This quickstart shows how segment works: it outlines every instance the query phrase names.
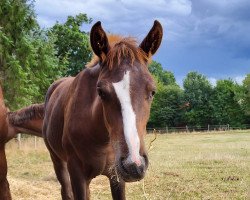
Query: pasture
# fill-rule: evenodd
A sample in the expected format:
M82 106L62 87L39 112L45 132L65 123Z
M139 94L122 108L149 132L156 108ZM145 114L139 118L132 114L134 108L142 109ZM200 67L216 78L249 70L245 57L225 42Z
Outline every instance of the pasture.
M152 144L149 153L150 165L144 181L127 184L126 191L128 200L141 200L192 199L250 199L250 131L242 131L217 132L203 133L169 134L157 135L156 139ZM42 140L38 139L37 148L34 150L34 138L30 138L22 141L21 147L19 150L17 143L13 140L7 144L7 156L9 169L8 173L8 177L13 200L32 200L30 199L43 200L47 199L54 200L60 200L60 189L54 174L51 160ZM110 191L108 182L105 177L99 177L94 179L91 185L91 199L96 200L111 199ZM149 146L150 141L154 138L153 134L146 136L146 146Z

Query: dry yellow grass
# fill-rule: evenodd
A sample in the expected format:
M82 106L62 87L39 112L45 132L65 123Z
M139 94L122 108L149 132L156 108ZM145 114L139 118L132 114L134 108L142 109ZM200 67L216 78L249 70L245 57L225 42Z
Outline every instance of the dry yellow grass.
M196 133L182 134L158 135L156 140L153 142L152 147L149 153L151 163L146 177L143 181L135 183L127 184L127 199L132 200L141 200L146 199L155 200L180 199L250 199L250 131L230 131L232 132L209 133ZM38 140L38 144L36 149L34 149L34 138L24 140L19 150L14 140L7 144L7 153L9 168L9 172L8 177L13 198L13 200L60 200L60 188L55 177L51 161L41 139ZM98 200L102 200L111 199L108 181L105 177L97 177L91 184L91 199ZM154 136L149 134L145 140L148 145Z

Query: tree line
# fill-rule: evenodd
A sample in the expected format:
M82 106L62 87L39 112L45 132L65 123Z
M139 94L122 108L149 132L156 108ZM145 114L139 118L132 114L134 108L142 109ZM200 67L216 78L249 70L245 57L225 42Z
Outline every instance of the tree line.
M93 20L86 15L81 13L76 16L69 16L64 24L57 22L50 28L42 30L37 21L33 2L26 0L2 0L0 3L0 82L4 91L7 105L12 109L16 109L30 104L44 101L44 96L50 84L55 80L64 76L73 76L83 69L85 65L92 57L92 52L89 43L89 33L81 29L83 24L90 24ZM247 75L242 85L238 84L231 79L223 80L218 80L214 87L205 76L196 72L192 72L188 73L183 82L183 88L177 84L173 73L165 70L160 63L153 61L148 68L155 78L157 85L157 91L152 106L150 119L147 126L151 127L181 126L185 125L204 126L208 124L229 124L233 126L242 126L250 122L250 74Z
M244 128L245 124L250 124L250 74L247 75L242 85L237 83L231 79L218 80L215 86L210 83L207 77L197 72L189 72L183 80L183 87L181 87L177 84L173 74L171 72L164 70L160 63L153 61L149 67L150 72L155 76L158 90L153 101L151 115L148 126L151 127L172 127L190 125L200 127L215 124L229 124L232 126Z

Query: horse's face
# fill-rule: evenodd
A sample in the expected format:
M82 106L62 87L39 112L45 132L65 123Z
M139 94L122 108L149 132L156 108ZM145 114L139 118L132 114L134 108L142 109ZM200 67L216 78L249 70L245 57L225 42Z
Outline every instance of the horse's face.
M146 59L139 59L138 55L133 55L143 50L143 54L148 56L154 54L158 48L160 44L162 36L162 28L158 21L156 22L146 38L143 41L140 47L132 48L130 53L125 53L128 47L124 49L124 45L130 46L124 41L119 43L116 47L117 48L123 47L122 51L113 52L114 53L120 55L119 59L115 56L113 57L115 61L110 64L108 56L111 56L112 52L112 47L110 47L105 33L102 29L100 23L95 24L91 31L91 44L95 54L104 60L104 56L108 57L101 64L101 70L97 84L97 91L103 106L103 113L106 126L109 132L110 136L115 152L115 162L116 169L121 178L126 182L139 180L144 177L148 164L148 159L146 150L144 144L144 137L146 133L146 125L149 118L151 102L152 102L155 91L155 85L153 79L148 70L147 66Z
M145 67L139 65L137 66L122 66L123 70L115 70L112 73L108 72L101 74L100 78L97 84L97 90L103 105L104 115L106 126L110 134L111 140L116 153L116 164L118 172L125 181L134 181L143 178L148 165L148 160L146 150L144 146L144 137L146 133L146 125L149 117L151 104L155 90L155 85L151 76Z

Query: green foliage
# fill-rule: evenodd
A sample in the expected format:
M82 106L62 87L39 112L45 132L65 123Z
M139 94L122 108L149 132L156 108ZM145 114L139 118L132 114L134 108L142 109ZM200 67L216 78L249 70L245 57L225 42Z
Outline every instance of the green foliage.
M212 93L212 87L210 83L205 76L202 75L196 72L190 72L185 79L183 84L184 88L184 101L189 103L189 108L188 108L186 113L185 114L185 118L187 123L193 125L201 126L204 125L209 124L211 120L210 118L211 114L210 107L210 97Z
M180 123L181 119L181 105L183 92L178 85L169 85L165 86L160 82L158 82L158 90L156 94L155 95L154 100L152 104L151 113L150 119L148 125L150 127L161 127L172 126L176 126Z
M215 88L213 94L211 98L212 106L212 119L213 123L218 124L229 124L232 126L241 126L244 122L244 116L245 118L241 96L242 98L243 87L238 85L233 81L229 79L230 80L221 80L217 81L217 84Z
M59 67L59 61L55 55L56 52L54 46L52 37L47 37L45 32L40 29L36 21L33 7L33 3L25 0L1 0L0 4L0 77L4 89L7 105L12 109L16 109L25 105L26 105L43 100L46 90L52 81L60 76L64 66Z
M161 64L155 61L152 61L150 65L149 66L149 70L156 78L157 76L157 79L165 85L177 85L176 82L174 75L172 72L164 70Z
M154 76L157 83L157 91L155 95L154 100L152 104L151 113L150 119L148 125L150 127L157 127L176 126L181 120L181 108L183 91L180 88L176 83L173 73L166 71L162 68L161 64L155 61L151 61L153 62L149 65L149 70L153 75Z
M248 74L245 79L244 78L243 84L245 95L243 98L244 100L244 109L249 118L248 118L250 123L250 119L249 119L250 117L250 74Z
M55 35L56 40L55 41L55 46L57 50L57 56L59 57L60 63L64 63L66 59L68 61L67 70L65 74L67 76L74 76L82 70L90 59L91 59L92 53L89 43L89 34L83 31L81 31L81 27L84 23L87 24L91 23L92 19L89 19L86 14L80 14L75 17L69 16L64 24L56 23L51 29L51 33Z

